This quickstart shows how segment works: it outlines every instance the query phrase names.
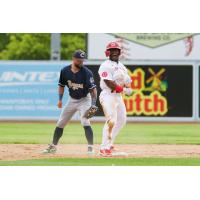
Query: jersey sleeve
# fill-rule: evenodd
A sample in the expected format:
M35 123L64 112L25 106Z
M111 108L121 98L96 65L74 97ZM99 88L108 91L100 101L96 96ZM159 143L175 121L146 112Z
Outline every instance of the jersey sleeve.
M104 79L109 80L113 80L113 75L111 70L112 69L104 65L101 65L98 72L101 79L106 80Z
M64 78L63 74L63 70L61 70L60 75L59 81L58 85L62 87L65 87Z
M91 71L87 71L86 80L86 86L89 90L97 87L96 86L94 79L93 74Z

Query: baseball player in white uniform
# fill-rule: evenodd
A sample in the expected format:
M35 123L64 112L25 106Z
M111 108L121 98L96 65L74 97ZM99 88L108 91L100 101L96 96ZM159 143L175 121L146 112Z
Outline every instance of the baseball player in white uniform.
M100 149L100 155L105 156L112 156L112 152L114 151L114 142L116 137L119 133L122 128L126 123L126 108L122 96L122 92L130 96L133 92L131 88L131 79L125 66L119 61L119 57L121 52L121 48L117 42L112 42L107 45L106 51L106 55L109 59L103 62L100 67L98 72L100 77L100 86L102 90L99 99L103 109L106 120L103 131L102 143Z

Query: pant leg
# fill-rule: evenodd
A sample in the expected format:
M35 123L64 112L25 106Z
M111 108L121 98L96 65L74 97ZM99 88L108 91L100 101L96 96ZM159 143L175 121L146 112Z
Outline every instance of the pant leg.
M94 138L93 135L93 131L90 124L90 120L84 117L86 112L91 106L91 97L89 94L87 97L83 98L79 104L78 109L80 117L81 123L84 129L85 135L88 145L88 147L92 147L94 142L93 139Z
M77 108L79 112L81 122L82 126L90 126L90 120L84 117L85 113L91 106L91 98L92 97L88 96L84 98L83 99L79 104L78 108Z
M69 101L64 107L61 113L58 121L57 122L57 127L62 128L64 128L66 125L70 120L77 110L77 103L72 100L71 98Z
M117 108L116 96L112 94L104 94L102 93L100 97L100 102L102 106L106 120L105 124L103 128L103 133L102 140L101 149L109 149L111 145L112 135L112 130L116 123L117 119L117 112L116 108Z
M117 120L115 126L113 127L112 134L112 144L114 144L115 139L117 135L118 135L120 131L126 123L127 117L126 113L126 109L123 99L121 99L123 98L119 99L119 102L117 108Z

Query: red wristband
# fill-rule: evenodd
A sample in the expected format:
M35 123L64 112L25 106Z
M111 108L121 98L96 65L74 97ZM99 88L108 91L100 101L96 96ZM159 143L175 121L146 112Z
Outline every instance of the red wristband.
M116 85L115 89L116 93L121 93L123 91L123 87L119 86L121 85Z

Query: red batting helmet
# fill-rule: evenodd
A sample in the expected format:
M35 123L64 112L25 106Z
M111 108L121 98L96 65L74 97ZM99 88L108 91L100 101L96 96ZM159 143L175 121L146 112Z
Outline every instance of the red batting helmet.
M121 48L119 44L116 42L111 42L107 45L105 53L106 57L109 57L110 53L110 51L108 50L113 49L119 49L121 53Z

